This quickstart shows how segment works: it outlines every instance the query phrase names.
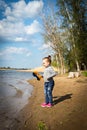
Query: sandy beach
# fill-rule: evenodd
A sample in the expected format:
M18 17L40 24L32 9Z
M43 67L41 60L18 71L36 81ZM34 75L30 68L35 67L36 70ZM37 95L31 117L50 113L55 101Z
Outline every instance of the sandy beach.
M57 76L54 78L55 82L55 86L53 92L53 98L54 104L52 108L43 108L39 105L44 102L43 83L43 78L41 81L37 81L36 79L29 80L28 82L32 85L34 86L34 90L28 104L23 108L18 116L18 117L13 123L10 128L12 130L40 130L39 128L41 127L41 125L45 128L41 130L86 130L87 128L87 77L82 77L82 76L78 78L68 79L67 76Z
M36 68L25 70L21 69L23 70L18 70L16 71L23 72L36 72L34 71L39 72L44 72L44 68L45 67L41 66ZM57 71L59 70L55 67L52 68L56 71Z

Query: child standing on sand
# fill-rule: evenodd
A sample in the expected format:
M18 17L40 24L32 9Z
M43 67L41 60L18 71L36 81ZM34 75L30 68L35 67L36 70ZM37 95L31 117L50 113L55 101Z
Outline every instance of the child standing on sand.
M51 56L47 56L49 57L44 57L43 60L43 64L45 68L43 76L44 80L44 89L45 99L45 103L41 104L41 107L52 107L52 102L53 104L52 97L52 91L54 86L54 82L53 77L56 76L56 73L51 66Z

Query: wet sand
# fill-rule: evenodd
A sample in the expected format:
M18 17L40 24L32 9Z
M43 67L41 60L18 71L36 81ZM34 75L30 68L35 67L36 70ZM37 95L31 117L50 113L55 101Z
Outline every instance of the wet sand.
M58 77L58 76L54 78L55 82L55 86L53 92L53 96L54 106L51 108L43 108L39 105L44 102L44 95L43 90L44 92L43 85L43 78L41 81L37 81L36 79L29 80L28 82L32 85L34 86L34 90L32 94L31 98L29 98L29 102L21 111L19 115L15 119L9 129L10 130L39 130L40 126L43 125L45 126L42 126L48 129L47 130L87 130L87 77L81 77L77 78L69 79L65 76Z

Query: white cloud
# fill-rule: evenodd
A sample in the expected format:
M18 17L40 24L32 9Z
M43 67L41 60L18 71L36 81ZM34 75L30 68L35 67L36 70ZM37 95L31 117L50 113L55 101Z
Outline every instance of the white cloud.
M39 50L43 50L51 48L50 47L50 45L48 44L43 44L40 48L39 46Z
M7 47L6 49L0 52L0 56L2 56L14 54L25 54L25 56L30 56L31 54L31 52L26 48L19 47L21 48L13 47Z
M40 32L40 25L38 21L34 20L34 22L30 25L25 27L25 32L28 34L33 34L39 32Z
M15 40L16 42L27 41L27 39L22 37L16 37Z
M12 9L11 7L7 7L5 12L5 16L10 16L18 18L22 18L29 17L30 18L35 16L42 10L43 6L43 2L41 0L39 1L32 1L27 4L26 4L24 0L22 0L18 2L12 4Z
M18 42L22 41L26 41L30 40L29 34L30 35L32 35L36 33L40 32L41 29L39 28L41 27L39 22L36 20L33 21L30 25L26 25L26 21L24 20L28 20L29 22L29 19L33 17L38 15L42 9L43 8L43 4L42 0L38 1L32 1L27 4L26 4L24 0L22 0L15 3L12 3L10 7L9 5L5 5L5 10L4 14L6 18L5 18L1 20L0 21L0 36L7 40L15 41Z
M38 21L36 20L35 20L29 25L23 25L25 24L21 22L15 23L8 22L7 20L3 20L1 21L0 22L0 36L1 36L7 39L7 40L18 41L16 42L21 41L26 41L30 40L29 34L30 35L32 35L36 33L40 32L41 28L40 30L40 25Z
M24 30L23 27L24 29L24 24L22 22L16 23L12 23L5 19L1 21L0 22L0 31L1 29L0 34L1 36L10 37L11 36L24 34L23 33L22 31Z

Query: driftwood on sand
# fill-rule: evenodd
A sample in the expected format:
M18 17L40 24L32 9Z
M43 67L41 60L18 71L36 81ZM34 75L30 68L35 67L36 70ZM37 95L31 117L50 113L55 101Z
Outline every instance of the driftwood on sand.
M77 78L81 75L80 72L69 72L68 78L75 78L76 77Z

